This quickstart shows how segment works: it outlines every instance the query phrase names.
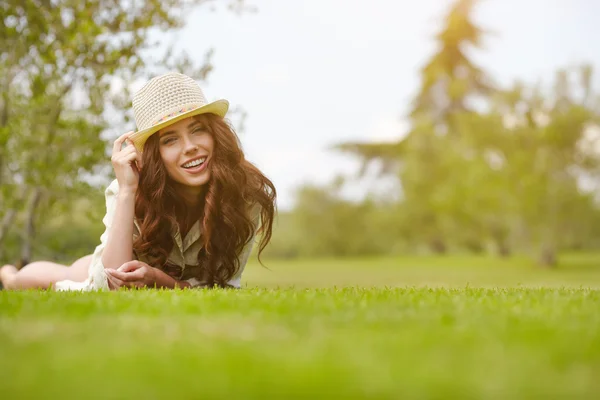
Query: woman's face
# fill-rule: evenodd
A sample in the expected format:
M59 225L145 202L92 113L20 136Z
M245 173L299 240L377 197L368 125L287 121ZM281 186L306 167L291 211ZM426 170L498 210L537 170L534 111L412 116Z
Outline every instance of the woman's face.
M159 138L159 149L162 160L171 179L187 188L200 188L208 183L210 176L209 164L214 148L214 139L203 124L192 117L190 117L164 128L158 132Z

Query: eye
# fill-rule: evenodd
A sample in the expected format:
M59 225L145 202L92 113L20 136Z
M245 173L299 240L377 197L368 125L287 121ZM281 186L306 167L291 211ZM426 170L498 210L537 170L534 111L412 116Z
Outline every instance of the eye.
M193 129L192 133L205 132L205 127L201 126L197 126L199 127Z
M176 138L171 136L172 137L169 137L162 141L163 144L166 145L171 143L176 140Z

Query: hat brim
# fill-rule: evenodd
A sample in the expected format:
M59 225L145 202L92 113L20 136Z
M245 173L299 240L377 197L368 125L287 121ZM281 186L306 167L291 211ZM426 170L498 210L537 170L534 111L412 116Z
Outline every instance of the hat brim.
M209 113L224 117L229 109L229 101L221 99L197 108L182 113L165 120L149 128L133 133L129 138L134 144L137 149L140 153L143 151L144 144L151 135L164 128L179 121L196 115Z

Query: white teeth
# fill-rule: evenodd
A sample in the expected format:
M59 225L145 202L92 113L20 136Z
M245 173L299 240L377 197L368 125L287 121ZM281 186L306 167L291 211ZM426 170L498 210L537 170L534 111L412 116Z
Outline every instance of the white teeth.
M194 161L189 162L183 165L184 168L189 168L197 166L203 163L206 159L206 157L203 157L199 159Z

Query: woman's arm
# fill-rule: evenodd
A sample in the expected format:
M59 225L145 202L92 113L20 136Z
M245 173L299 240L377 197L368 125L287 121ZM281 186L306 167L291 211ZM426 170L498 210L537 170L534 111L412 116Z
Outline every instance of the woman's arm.
M124 148L123 144L132 132L128 132L120 137L114 142L113 153L111 160L115 170L116 178L107 188L105 192L106 204L106 213L102 221L106 228L100 239L100 243L94 251L88 271L88 279L82 283L65 280L57 282L55 286L58 290L98 290L111 288L106 271L110 268L118 268L123 264L133 259L133 242L135 195L139 179L139 171L136 166L142 167L142 160L132 143Z
M165 288L169 289L182 288L190 288L191 284L185 281L180 281L173 278L161 270L154 267L155 271L155 288Z
M140 288L144 287L173 289L178 288L190 288L191 286L188 282L176 280L161 270L150 266L142 261L134 260L124 264L117 269L112 269L108 268L105 270L108 277L109 287L114 290L121 287Z
M59 281L56 285L57 290L98 290L103 289L108 290L110 287L105 271L105 266L103 263L106 248L113 231L119 230L119 226L124 224L123 220L118 220L119 216L115 216L119 199L120 188L116 179L111 182L105 191L106 211L102 221L105 226L105 229L100 238L100 244L95 248L90 265L88 270L89 274L88 279L84 282ZM138 233L132 221L129 225ZM115 229L113 229L113 220L115 223ZM118 268L122 263L115 266ZM111 262L109 256L107 261ZM123 195L121 202L125 197Z
M116 268L133 259L133 223L135 215L135 196L139 182L139 170L137 166L141 167L142 157L128 137L134 132L128 132L115 140L111 160L119 186L119 191L106 246L102 258L102 262L105 268Z
M102 263L105 268L117 269L126 262L133 260L133 231L134 227L133 222L134 218L135 198L135 192L127 189L120 189L117 197L111 227L110 225L107 241L102 256Z

